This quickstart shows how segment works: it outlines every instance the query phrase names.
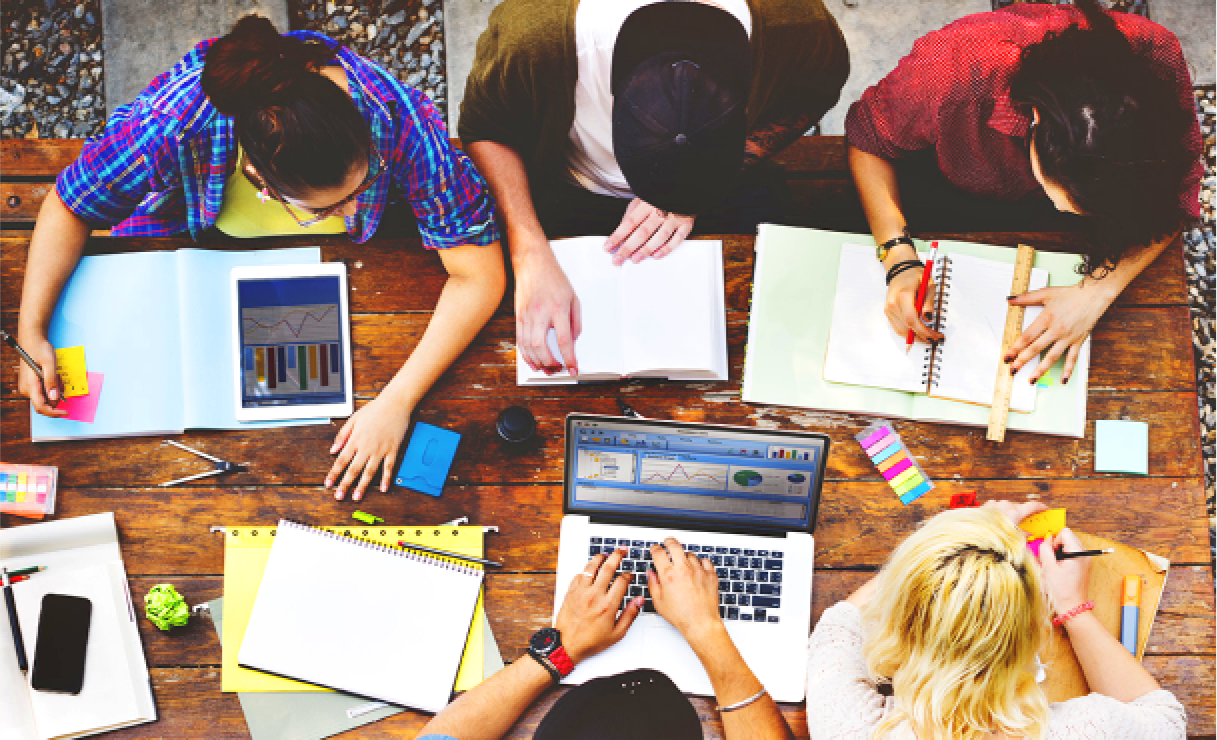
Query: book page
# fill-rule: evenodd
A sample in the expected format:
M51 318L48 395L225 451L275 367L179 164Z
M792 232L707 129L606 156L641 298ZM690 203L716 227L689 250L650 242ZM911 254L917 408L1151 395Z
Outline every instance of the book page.
M884 310L887 290L883 265L875 257L874 247L844 242L841 251L828 345L824 363L824 378L829 381L911 392L924 392L926 387L927 345L918 341L907 354L906 336L898 334L891 327Z
M82 257L62 293L50 324L49 339L54 347L84 346L87 371L104 374L105 382L97 402L95 421L89 422L52 418L31 412L31 437L35 440L117 436L183 431L183 397L176 256L171 252L142 252Z
M623 375L621 353L620 284L622 269L612 265L612 255L603 249L605 237L592 236L558 240L550 242L556 257L579 300L582 332L575 342L575 352L581 379L614 379ZM572 383L578 381L564 371L550 377L542 372L534 372L525 364L517 346L517 384ZM551 327L547 333L547 343L554 358L566 365L558 349L556 334Z
M992 403L998 369L1002 365L1001 347L1008 305L1007 301L1013 276L1013 265L967 255L949 254L949 286L943 293L943 316L940 330L945 336L938 349L930 395L987 406ZM1010 409L1025 412L1035 411L1036 386L1029 382L1038 363L1034 361L1025 365L1014 378ZM1029 290L1036 290L1048 284L1048 271L1041 268L1033 268ZM1028 327L1042 311L1042 307L1034 306L1025 310L1023 328Z
M681 376L726 380L725 353L725 313L721 241L687 240L662 259L648 258L637 264L627 261L622 267L621 295L622 359L625 374L636 376Z

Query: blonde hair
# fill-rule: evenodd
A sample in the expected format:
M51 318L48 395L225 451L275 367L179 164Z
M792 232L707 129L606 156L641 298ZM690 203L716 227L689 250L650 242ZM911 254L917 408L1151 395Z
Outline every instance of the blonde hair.
M1035 658L1048 636L1050 609L1042 587L1039 568L1025 543L1025 536L998 510L984 508L946 511L929 520L894 551L879 576L875 595L862 611L866 627L865 658L872 681L891 681L896 711L875 730L876 740L907 720L919 740L976 740L990 732L1035 739L1045 735L1049 704L1035 679Z

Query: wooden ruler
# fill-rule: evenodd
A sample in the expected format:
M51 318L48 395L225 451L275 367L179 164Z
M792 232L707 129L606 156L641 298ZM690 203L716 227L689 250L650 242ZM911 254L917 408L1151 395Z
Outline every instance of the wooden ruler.
M1008 364L999 360L996 382L987 431L986 440L1003 443L1006 434L1010 402L1014 379ZM1029 285L1035 254L1035 249L1027 245L1020 244L1017 250L1010 295L1020 295L1027 292ZM1003 361L1010 348L1022 333L1025 310L1023 306L1009 305L1002 340L1000 359Z

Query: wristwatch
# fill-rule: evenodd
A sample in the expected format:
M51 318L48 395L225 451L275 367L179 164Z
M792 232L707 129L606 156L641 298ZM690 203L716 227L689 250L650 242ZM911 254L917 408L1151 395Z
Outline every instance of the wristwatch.
M530 638L527 653L548 671L556 684L573 671L575 666L561 642L561 634L556 628L548 627L538 631Z
M887 241L881 244L876 247L876 255L879 261L883 263L891 249L900 244L905 244L911 247L916 248L912 239L906 230L902 234Z

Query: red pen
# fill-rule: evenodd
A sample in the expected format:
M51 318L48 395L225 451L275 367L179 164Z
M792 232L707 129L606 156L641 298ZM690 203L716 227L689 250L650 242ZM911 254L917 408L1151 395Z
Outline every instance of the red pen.
M930 257L925 266L922 278L916 296L915 301L917 314L920 315L924 307L928 285L938 249L938 241L933 241ZM915 337L913 330L909 329L906 340L906 354L910 351L914 343Z

